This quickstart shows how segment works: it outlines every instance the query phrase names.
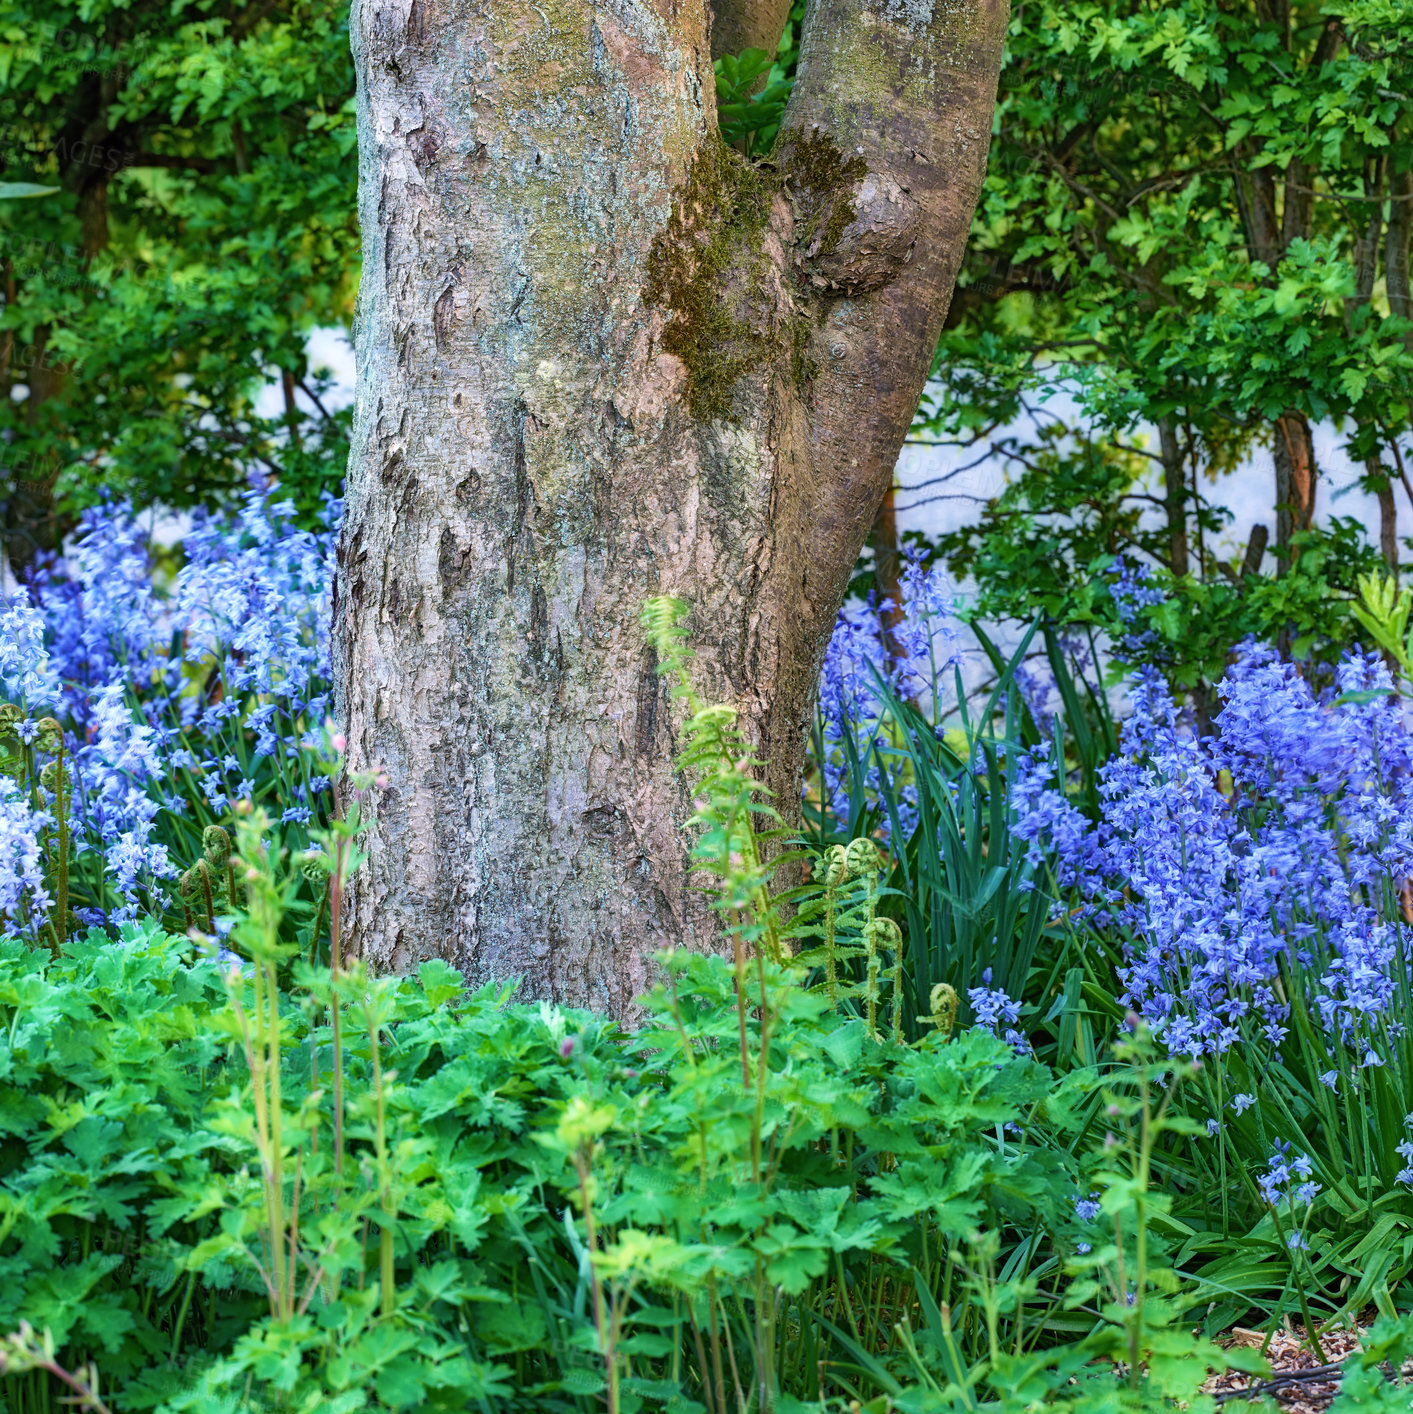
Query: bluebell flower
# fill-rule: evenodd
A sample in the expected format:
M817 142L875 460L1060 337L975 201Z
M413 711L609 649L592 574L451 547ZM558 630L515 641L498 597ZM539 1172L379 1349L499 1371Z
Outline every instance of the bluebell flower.
M40 847L40 832L52 822L48 813L34 808L8 779L0 779L0 933L6 936L34 937L46 922L53 902L46 885L44 864Z
M1383 1065L1384 1045L1404 1023L1395 1011L1396 959L1413 954L1413 928L1382 904L1413 871L1413 739L1394 700L1388 669L1377 656L1352 654L1337 667L1335 688L1322 694L1271 649L1246 643L1218 689L1223 705L1210 738L1198 739L1181 717L1166 684L1150 669L1136 674L1118 753L1100 773L1101 820L1094 827L1070 804L1061 767L1045 752L1015 763L1016 835L1027 842L1032 862L1048 856L1069 898L1055 907L1108 915L1129 938L1120 1001L1144 1014L1173 1055L1222 1054L1239 1046L1282 1051L1289 1035L1291 1009L1284 972L1301 990L1305 1007L1369 1066ZM1119 574L1125 602L1142 607L1129 580ZM1329 1068L1320 1080L1336 1089L1340 1072Z
M900 578L901 616L885 640L878 603L847 605L840 611L824 656L818 696L820 794L826 811L841 820L850 818L850 755L863 764L867 802L877 810L886 794L899 803L898 826L906 837L917 827L916 789L898 769L898 779L892 779L895 758L885 732L885 689L917 703L937 721L943 706L936 695L956 657L954 611L938 570L926 567L914 547L907 548ZM885 813L880 832L888 838L895 826Z
M978 1024L994 1030L1002 1023L1015 1023L1019 1018L1020 1005L1009 997L1004 990L983 987L968 989L968 999L975 1013Z
M169 826L191 803L173 791L174 774L185 769L199 778L224 766L241 778L241 759L286 761L285 748L320 727L329 694L329 603L336 519L311 533L289 524L290 506L251 493L231 512L195 512L181 546L182 562L169 592L157 587L148 521L119 503L95 506L84 513L69 554L41 556L23 592L0 605L0 693L26 710L43 704L67 719L72 744L70 818L76 855L103 853L117 920L162 899L162 883L179 871L168 851L180 836ZM207 793L208 806L223 813L231 802L220 788ZM286 822L294 829L311 822L313 813ZM253 782L242 779L237 789L253 795ZM341 503L330 500L327 514L336 517Z
M28 711L55 705L60 701L61 693L55 666L46 643L46 620L42 611L31 603L27 595L22 592L0 601L0 690L5 697Z
M1084 1222L1093 1222L1100 1216L1102 1209L1098 1200L1100 1195L1096 1192L1092 1192L1086 1200L1075 1196L1073 1201L1077 1217Z

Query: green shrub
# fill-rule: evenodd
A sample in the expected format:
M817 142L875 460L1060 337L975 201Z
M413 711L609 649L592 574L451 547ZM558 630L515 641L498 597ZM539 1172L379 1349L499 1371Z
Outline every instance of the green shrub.
M301 984L262 999L279 1012L279 1096L271 1085L271 1019L252 1073L241 1034L255 1025L257 966L230 972L153 929L71 943L59 961L9 942L0 951L0 1013L5 1081L0 1326L48 1329L66 1369L96 1363L113 1409L215 1409L251 1389L272 1406L486 1407L593 1408L605 1381L608 1350L624 1410L708 1390L707 1407L737 1408L736 1388L792 1386L817 1399L824 1352L888 1350L892 1328L982 1228L1054 1226L1072 1183L1049 1155L995 1139L1001 1126L1030 1117L1049 1090L1049 1073L979 1030L913 1047L877 1041L773 967L760 973L774 1025L762 1058L758 1015L750 1018L751 1084L742 1085L731 965L717 958L670 956L643 1030L627 1037L592 1015L510 1003L506 989L467 994L442 964L391 982L344 975L344 1124L339 1152L328 1079L333 1034L317 1003L331 979L298 964ZM11 1409L40 1408L32 1375L10 1378ZM274 1105L283 1121L277 1151L261 1148ZM282 1219L264 1180L281 1163Z

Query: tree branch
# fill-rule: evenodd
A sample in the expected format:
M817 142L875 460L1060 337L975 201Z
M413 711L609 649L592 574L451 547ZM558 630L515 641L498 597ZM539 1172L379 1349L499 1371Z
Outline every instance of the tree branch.
M714 0L711 30L711 49L713 60L729 55L739 54L751 47L773 55L781 37L791 6L791 0Z
M1009 16L1009 0L980 0L964 6L935 6L928 0L815 0L808 12L796 83L776 151L796 217L796 247L829 255L828 280L842 295L822 295L807 347L815 488L809 547L811 586L818 576L823 593L840 592L892 479L896 459L918 405L959 270L986 165L1002 49ZM822 186L827 215L817 215Z

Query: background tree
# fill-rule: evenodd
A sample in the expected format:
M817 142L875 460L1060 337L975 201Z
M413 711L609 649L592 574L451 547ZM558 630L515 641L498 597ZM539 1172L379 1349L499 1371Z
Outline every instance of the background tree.
M51 198L0 203L5 306L0 326L0 430L5 442L5 547L17 568L58 543L78 504L117 491L169 504L211 501L258 471L309 506L341 477L347 444L339 418L325 415L304 352L309 327L346 321L357 277L352 70L344 8L327 0L210 5L45 4L12 0L0 7L0 175L61 187ZM272 421L254 416L254 395L276 371L285 389L284 415Z
M672 771L673 722L637 625L639 605L652 592L687 598L704 696L732 701L766 760L782 807L798 799L803 739L823 645L918 403L983 176L1007 14L1004 0L952 8L920 0L819 0L809 8L794 89L769 161L753 165L718 139L705 0L663 6L362 0L354 7L365 255L359 324L359 401L336 603L336 672L354 765L384 764L394 784L379 801L353 919L366 956L388 966L443 952L477 978L524 972L533 990L622 1010L642 988L650 953L664 942L700 939L707 923L687 884L681 824L691 810Z
M1176 679L1201 696L1243 634L1280 635L1300 652L1347 640L1355 577L1373 558L1356 524L1313 529L1319 474L1309 427L1326 419L1340 423L1382 504L1381 554L1396 564L1395 484L1409 422L1407 255L1408 108L1413 32L1406 8L1373 0L1336 6L1191 0L1156 7L1124 0L1072 5L1040 2L1018 7L1000 97L998 135L959 298L938 359L942 389L922 421L935 435L965 442L1031 414L1039 436L1012 428L1001 451L1012 480L979 521L944 540L954 571L979 578L983 613L1029 618L1038 600L1059 616L1084 621L1096 611L1095 571L1121 551L1159 568L1171 599L1151 624ZM1227 518L1202 489L1234 469L1257 443L1271 447L1276 474L1269 519L1236 562L1223 562L1213 545ZM1260 574L1268 534L1283 585ZM1148 442L1134 436L1141 423L1157 431Z

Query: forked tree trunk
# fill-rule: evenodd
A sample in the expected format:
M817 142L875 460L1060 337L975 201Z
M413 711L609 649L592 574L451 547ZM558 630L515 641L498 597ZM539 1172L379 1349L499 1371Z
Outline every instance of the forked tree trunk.
M985 166L1007 9L1005 0L812 0L795 92L771 166L751 168L717 140L706 0L354 0L365 262L358 317L359 395L335 607L336 677L353 767L385 766L393 784L377 800L352 910L354 944L377 966L401 968L442 955L477 979L525 975L529 992L624 1013L650 978L652 952L667 944L710 946L715 930L688 878L687 799L672 766L678 721L638 629L641 603L655 593L686 598L702 692L733 704L769 765L769 783L787 811L797 799L804 735L823 646L928 373Z

